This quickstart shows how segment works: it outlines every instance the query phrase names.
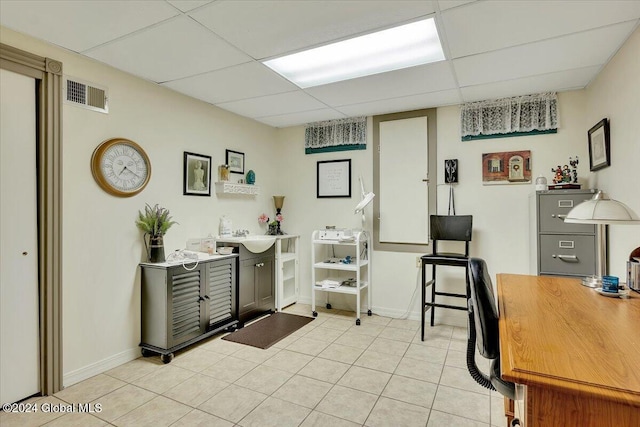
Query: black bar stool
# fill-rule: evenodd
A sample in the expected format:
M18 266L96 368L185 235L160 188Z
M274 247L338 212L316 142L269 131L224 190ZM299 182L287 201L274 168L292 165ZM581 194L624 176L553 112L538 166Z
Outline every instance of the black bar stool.
M421 340L424 341L425 321L425 311L431 310L430 326L434 326L435 307L467 311L466 303L464 306L436 303L436 296L444 296L462 298L466 300L469 289L469 280L467 268L469 256L469 245L472 235L472 215L448 215L444 216L436 215L430 215L430 233L433 244L433 253L421 256L422 280ZM464 294L436 291L436 269L437 265L463 267L465 272L466 288ZM465 253L448 253L438 252L437 247L438 241L465 241ZM431 280L426 281L426 265L432 265L432 273ZM431 301L426 301L426 294L428 286L431 286Z

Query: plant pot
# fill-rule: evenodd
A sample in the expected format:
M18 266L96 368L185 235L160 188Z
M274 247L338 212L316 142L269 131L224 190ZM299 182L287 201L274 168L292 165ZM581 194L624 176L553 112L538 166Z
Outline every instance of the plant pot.
M267 234L270 235L277 235L277 226L275 225L268 225L268 229Z
M155 236L149 236L148 255L148 261L152 263L160 263L165 262L165 258L163 240L163 235L157 235Z

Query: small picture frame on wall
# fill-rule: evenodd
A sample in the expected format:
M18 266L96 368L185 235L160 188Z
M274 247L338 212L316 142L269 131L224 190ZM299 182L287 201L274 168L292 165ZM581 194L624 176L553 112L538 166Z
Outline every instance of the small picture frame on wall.
M351 159L339 160L317 161L317 198L338 198L342 197L347 198L351 198Z
M595 171L610 166L610 137L609 122L607 118L604 118L590 129L588 132L588 142L590 165L590 171Z
M245 171L244 165L245 157L244 153L239 152L227 149L225 153L225 163L229 166L229 170L231 173L244 174L244 169Z
M211 196L211 157L209 156L188 152L184 152L184 184L183 195L206 196Z

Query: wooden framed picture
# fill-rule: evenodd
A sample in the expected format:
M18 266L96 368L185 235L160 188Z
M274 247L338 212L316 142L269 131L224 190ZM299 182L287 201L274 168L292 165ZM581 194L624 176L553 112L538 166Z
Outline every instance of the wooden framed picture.
M225 162L229 167L230 173L244 174L244 160L245 156L244 153L239 152L227 149L225 153Z
M608 119L604 118L590 129L588 132L588 138L590 166L590 171L595 171L610 166L610 135Z
M351 159L343 160L317 161L317 198L338 198L340 197L351 198Z
M204 155L187 152L184 152L184 184L183 195L210 196L211 192L211 157Z

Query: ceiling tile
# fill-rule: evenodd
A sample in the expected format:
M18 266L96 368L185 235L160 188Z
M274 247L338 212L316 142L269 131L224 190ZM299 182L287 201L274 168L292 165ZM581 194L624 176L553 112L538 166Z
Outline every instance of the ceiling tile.
M309 0L305 1L279 1L247 0L218 2L197 10L190 15L231 43L258 60L322 44L384 27L388 27L430 14L434 12L431 1L371 1L357 0L333 2Z
M0 2L0 23L7 27L53 43L74 51L80 52L177 15L179 11L164 2L152 1L72 1L4 1Z
M334 107L342 105L361 103L422 93L454 88L455 82L451 71L451 67L447 61L440 62L364 77L306 89L305 91L330 106Z
M168 0L168 2L177 8L184 12L186 12L202 6L206 4L210 3L214 0Z
M467 4L472 2L476 0L438 0L439 9L442 11L449 9Z
M575 69L511 80L479 85L464 87L461 90L464 102L470 102L495 99L506 97L517 96L543 92L555 91L559 92L584 88L598 73L603 68L599 65L595 66Z
M481 54L453 60L455 70L460 86L467 86L525 77L540 74L604 64L609 60L612 55L628 36L635 26L635 22L627 22L558 38Z
M364 115L370 115L383 114L427 108L449 105L453 105L461 103L460 93L457 88L449 90L427 93L416 95L382 100L359 104L336 107L336 110L340 111L350 117Z
M163 85L193 97L212 103L226 102L292 91L299 89L295 85L288 81L259 62L250 62L199 75L165 83Z
M256 120L265 124L275 127L287 127L320 121L338 119L347 117L343 114L333 109L319 109L321 110L316 110L297 113L293 113L282 115L264 117L256 118Z
M457 58L481 52L486 52L498 49L550 38L621 22L640 18L640 1L608 1L573 1L480 1L442 12L442 19L452 58Z
M186 16L183 16L91 50L87 55L115 67L158 82L168 81L246 62L252 60Z
M321 109L327 106L301 91L297 91L237 101L215 104L219 107L238 114L251 118L272 116Z

